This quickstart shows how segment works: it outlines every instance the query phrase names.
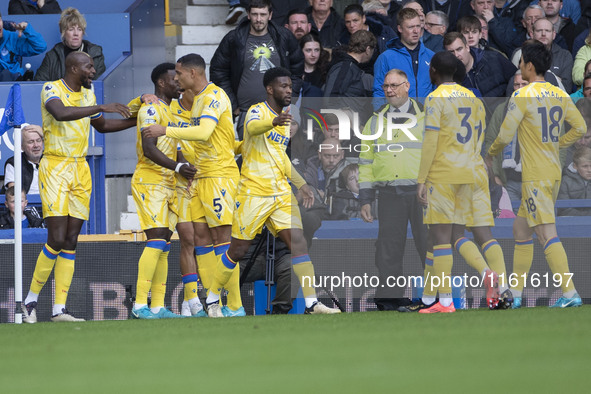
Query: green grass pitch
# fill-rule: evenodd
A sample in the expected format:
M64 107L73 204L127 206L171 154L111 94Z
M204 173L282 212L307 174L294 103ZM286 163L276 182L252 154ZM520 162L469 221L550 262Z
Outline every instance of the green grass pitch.
M470 310L453 314L427 315L380 312L355 313L332 316L267 316L219 319L184 319L153 321L113 321L74 323L0 324L0 392L5 393L252 393L448 393L513 393L588 392L591 379L591 305L578 308L558 310L540 307L504 311Z

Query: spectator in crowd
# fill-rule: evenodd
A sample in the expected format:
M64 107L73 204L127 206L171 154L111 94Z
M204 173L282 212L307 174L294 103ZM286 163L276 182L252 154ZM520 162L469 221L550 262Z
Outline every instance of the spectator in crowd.
M43 220L35 208L31 208L27 207L27 200L25 191L22 190L21 208L22 212L22 228L40 228L45 227ZM0 229L14 229L15 201L15 191L13 186L7 187L6 193L5 204L8 210L0 215Z
M570 95L576 103L578 99L585 97L591 97L591 78L587 78L591 75L591 59L586 62L584 69L584 73L585 77L580 88L575 92ZM573 73L574 75L574 70Z
M303 36L311 32L311 25L308 19L308 15L302 10L295 9L290 11L287 18L287 23L283 26L291 31L299 42Z
M425 30L431 34L444 36L449 26L449 20L447 14L441 11L431 11L426 14L425 21Z
M398 13L401 8L402 10L402 5L403 1L399 0L378 0L384 8L385 14L387 16L390 27L397 31L397 23L396 18ZM363 0L362 7L367 2L373 2L370 0ZM370 12L368 9L366 12Z
M38 169L41 158L43 154L43 129L37 125L27 125L22 130L22 151L21 155L22 171L22 190L27 194L39 194ZM2 192L8 187L13 186L15 177L14 160L14 155L6 160L4 167L4 185Z
M455 32L450 32L445 35L444 40L445 49L453 53L464 65L466 69L466 77L461 85L469 89L477 89L483 97L504 97L507 84L516 71L516 67L505 57L496 51L488 51L473 47L468 47L465 37L461 33Z
M384 17L387 25L394 29L396 28L391 25L391 19L388 15L388 10L389 0L387 5L383 4L380 0L364 0L361 4L364 11L366 15L370 14L374 15L380 15Z
M303 97L323 97L323 89L325 82L329 64L329 53L323 49L318 37L315 33L309 33L300 39L300 47L303 53L304 59L304 71L302 79L302 88L301 93Z
M591 199L591 148L584 146L580 146L574 153L572 165L563 171L563 175L558 196L558 199ZM591 216L591 208L578 208L572 207L558 209L558 216Z
M475 16L466 16L459 19L457 23L457 32L461 33L464 37L468 46L481 49L486 49L486 40L483 44L484 37L483 39L482 25L479 18Z
M414 9L406 8L399 12L397 18L400 37L391 41L388 46L387 50L379 56L374 67L374 79L373 92L374 98L385 98L382 86L384 82L385 75L389 70L396 68L404 71L408 77L408 81L410 85L409 92L409 97L425 97L434 89L429 76L429 63L434 53L420 42L420 36L422 28L419 14ZM374 110L382 106L385 100L374 100Z
M552 58L551 71L559 77L563 85L566 92L570 94L572 91L572 79L573 59L571 53L557 44L554 40L556 36L556 32L553 25L546 18L542 18L534 23L533 34L533 39L540 41L552 52Z
M242 140L244 117L250 106L259 102L266 94L262 81L265 71L276 66L281 66L290 70L292 75L293 89L293 95L298 97L301 86L301 77L303 73L304 60L296 39L292 33L282 26L277 25L271 21L271 5L270 0L251 0L248 6L248 18L244 20L233 30L226 34L212 57L210 72L211 80L226 92L231 101L234 115L241 115L238 119L238 136Z
M434 35L429 32L425 30L425 14L423 10L423 7L418 1L412 0L407 2L403 5L403 9L408 8L415 10L419 15L420 20L421 24L421 28L420 37L421 41L425 47L431 50L435 53L443 50L443 39L441 35Z
M240 0L228 0L229 7L229 11L227 16L225 20L225 24L229 25L233 25L237 23L240 19L242 17L246 14L246 8L242 5Z
M272 8L272 20L278 25L283 25L287 23L288 16L292 10L303 10L310 5L309 4L308 0L271 0Z
M529 2L526 0L496 0L493 2L490 0L472 0L471 4L475 14L483 16L488 23L489 29L489 41L492 46L502 51L505 55L509 57L515 49L519 47L523 40L517 42L516 36L521 28L521 21L524 11L527 7Z
M348 107L359 113L360 119L364 122L371 113L371 101L363 98L372 97L372 91L373 79L371 75L366 73L361 69L360 65L367 62L372 58L376 45L376 38L372 33L366 30L359 30L354 33L349 42L347 53L338 52L334 52L332 64L327 74L324 92L324 98L332 98L325 101L328 108L341 108Z
M379 230L376 244L375 261L381 280L391 275L402 275L402 262L406 243L407 227L410 221L416 249L423 264L426 255L427 239L427 230L422 220L422 208L416 199L417 178L421 154L424 123L424 115L421 104L409 97L410 84L406 73L394 68L385 75L383 87L387 100L387 105L380 109L366 124L363 131L364 136L375 134L380 117L383 125L387 124L387 118L397 113L414 115L417 119L416 125L409 129L416 140L412 140L406 133L395 133L390 140L385 132L375 141L370 142L382 149L362 149L360 156L359 177L360 189L361 217L365 222L371 222L376 218L371 209L371 205L375 199L375 192L378 191L378 206ZM375 302L379 310L394 310L410 305L409 300L403 298L402 289L385 289L377 288ZM399 118L397 123L410 122L409 118ZM390 147L393 147L396 153L391 152ZM403 149L397 148L398 143Z
M47 52L42 62L35 75L35 81L50 81L57 80L64 77L66 70L66 57L71 53L77 51L87 53L93 60L96 72L95 77L96 79L106 71L102 47L83 39L87 25L85 18L77 9L71 7L64 10L61 15L59 23L59 27L62 41L56 44L51 50Z
M12 15L15 14L58 14L62 11L57 0L10 0L8 7L8 14Z
M560 9L560 16L571 19L576 26L581 17L582 12L581 11L581 0L564 0L561 8ZM540 2L538 0L534 0L529 4L536 5Z
M561 16L560 11L563 4L563 0L540 0L539 4L545 12L545 17L553 24L554 30L558 34L563 37L566 42L568 50L572 50L574 40L577 34L575 30L575 25L571 19Z
M427 14L433 11L439 11L447 15L450 32L456 29L456 24L458 19L471 13L470 2L469 0L439 0L435 1L427 0L419 0L424 10Z
M575 58L573 67L572 72L572 80L574 85L578 87L582 86L583 79L587 74L587 65L591 59L591 31L585 40L585 44L577 53Z
M3 25L2 16L0 13L0 82L5 81L13 81L22 78L25 72L21 65L21 58L24 56L33 56L41 53L46 50L47 46L42 36L37 32L33 28L28 22L21 22L14 25L15 31L4 30Z
M303 174L306 168L306 164L309 159L317 154L317 149L313 142L307 139L306 133L302 128L301 116L299 110L296 105L290 104L290 114L293 116L290 124L290 137L289 144L286 151L293 165L298 172L298 173Z
M276 286L275 296L271 302L271 314L286 314L292 309L291 278L291 252L285 243L278 238L274 238L267 230L263 230L263 232L257 235L253 240L250 247L244 256L239 262L240 266L241 283L248 283L260 280L265 280L266 272L267 248L273 248L275 260L274 269L274 275L273 279ZM250 264L250 267L243 281L242 278L246 269Z
M361 30L368 31L374 35L377 41L372 58L368 61L362 63L367 63L369 69L365 71L373 74L373 66L378 55L385 51L387 42L396 37L397 35L393 29L375 16L370 15L366 16L362 7L358 4L349 4L344 11L344 18L346 29L341 36L339 42L344 45L349 44L351 36L356 32Z
M332 6L333 4L333 0L310 0L311 7L308 7L306 11L312 26L312 31L318 34L320 40L324 48L331 49L337 46L338 40L341 36L345 28L344 22L342 18Z
M329 203L330 220L342 220L361 219L361 207L359 197L359 169L358 164L353 163L346 166L339 175L337 192L330 198ZM372 215L376 215L375 208L375 204L372 204Z
M306 164L306 170L304 174L304 178L309 186L313 189L314 195L314 205L310 208L305 208L301 207L304 236L308 244L311 245L312 239L316 231L321 225L322 221L327 219L329 214L328 209L328 203L330 196L334 194L337 190L337 184L339 175L341 171L346 165L344 158L344 152L338 139L333 139L329 138L324 140L319 146L318 152L317 156L310 158Z

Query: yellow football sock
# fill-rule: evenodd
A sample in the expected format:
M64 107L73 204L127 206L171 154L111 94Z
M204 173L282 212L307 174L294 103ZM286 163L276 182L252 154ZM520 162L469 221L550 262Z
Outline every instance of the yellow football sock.
M498 274L499 278L499 286L502 288L507 288L509 284L506 271L506 268L503 251L496 239L491 239L483 244L482 247L483 252L489 267Z
M197 273L190 273L192 274L187 274L182 277L184 288L184 301L187 301L196 297L198 297L198 277Z
M440 294L452 294L451 285L451 272L453 264L453 258L451 244L443 244L441 245L435 245L433 249L434 271L434 275L438 280L440 284L439 289L438 288Z
M432 281L434 273L433 262L433 252L427 252L426 255L424 274L424 282L423 297L430 297L435 298L437 294L437 288L433 286L433 281Z
M561 286L563 293L570 291L575 289L571 274L569 269L567 256L563 246L558 237L554 237L546 241L544 248L544 253L549 266L554 275L560 275L561 281Z
M204 288L209 289L211 285L216 268L218 259L215 253L213 245L208 245L206 246L199 246L195 247L195 250L198 268L199 277Z
M55 264L60 251L56 251L52 249L49 245L45 244L43 248L38 257L33 275L32 281L30 287L30 291L36 294L39 294L46 282Z
M210 292L218 296L220 295L222 288L226 286L236 267L238 264L230 259L227 253L222 253L220 262L217 266L217 270L213 276L213 280L210 288Z
M533 261L533 255L534 251L533 238L528 240L516 240L515 245L513 261L513 275L516 280L516 286L511 288L517 290L521 294L525 285L525 282Z
M470 266L473 268L481 275L483 274L485 270L489 268L487 264L475 243L471 241L466 237L462 237L457 240L455 244L455 248Z
M164 301L166 290L166 286L168 270L168 256L170 249L170 242L168 242L160 255L153 275L151 289L151 308L155 308L164 307Z
M313 265L308 254L304 255L298 256L292 258L292 267L294 272L299 279L303 294L304 298L311 297L316 297L316 293L313 286L314 278L315 274Z
M66 250L62 250L56 259L54 277L55 275L55 304L61 305L65 305L66 303L68 293L72 280L74 271L75 259L75 251Z
M226 303L227 307L234 311L235 311L242 307L242 304L240 290L240 270L238 265L237 265L227 282L224 286L227 292L226 299ZM229 248L230 244L229 242L220 244L214 246L215 254L221 262L222 257L226 252Z
M159 258L166 246L166 241L162 239L150 239L147 243L139 260L138 267L138 278L136 286L136 304L144 305L147 304L147 298L152 284L152 280L159 260Z
M232 271L234 271L225 287L227 291L227 307L234 311L235 311L242 307L242 305L240 290L240 270L238 266Z

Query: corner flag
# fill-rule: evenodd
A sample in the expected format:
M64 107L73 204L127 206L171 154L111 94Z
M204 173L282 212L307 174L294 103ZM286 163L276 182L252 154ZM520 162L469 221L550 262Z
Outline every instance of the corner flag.
M19 84L14 84L10 89L4 113L1 120L0 125L0 136L4 134L6 131L15 126L19 126L23 123L25 123L24 113L23 112L21 100L21 89Z

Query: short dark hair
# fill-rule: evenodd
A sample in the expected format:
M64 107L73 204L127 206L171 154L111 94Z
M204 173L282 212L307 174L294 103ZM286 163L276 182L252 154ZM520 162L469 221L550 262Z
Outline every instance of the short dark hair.
M293 9L289 11L287 15L286 21L289 21L289 18L294 15L305 15L309 23L309 17L305 10L301 9Z
M449 32L445 34L443 40L443 44L444 48L449 45L450 45L458 39L462 41L464 45L467 45L467 41L462 33L453 31L455 32Z
M263 77L263 85L266 87L273 83L275 79L282 77L291 77L291 72L285 68L281 67L276 67L274 68L268 69L265 73Z
M355 13L356 13L361 16L365 15L363 8L360 4L348 4L350 5L346 6L343 12L343 17L348 14Z
M339 124L339 120L337 116L335 114L331 113L326 113L328 114L324 114L324 118L326 122L327 125L334 125Z
M177 63L179 63L184 67L202 68L205 70L206 65L204 60L202 56L199 55L194 53L190 53L181 57L177 60Z
M267 8L271 13L272 9L271 0L250 0L250 1L247 7L247 11L250 12L252 8Z
M466 77L466 69L464 65L460 60L456 58L456 70L453 76L453 79L456 83L461 85Z
M582 86L584 86L585 81L590 80L591 80L591 73L589 73L585 75L582 83Z
M435 69L438 75L442 77L453 78L456 74L459 63L458 59L449 51L442 51L434 54L431 60L430 66Z
M162 78L163 75L168 73L168 71L173 70L175 70L175 66L173 63L165 62L167 63L162 63L156 66L152 71L151 75L151 79L154 85L156 85L158 80Z
M348 51L354 53L363 53L368 46L374 48L377 46L377 40L373 33L366 30L359 30L351 35L350 40L348 46Z
M482 26L480 22L479 18L473 15L469 15L471 16L465 16L461 18L457 21L456 28L457 31L461 33L462 32L467 29L472 30L472 29L476 29L481 32L482 30Z
M532 63L535 69L537 75L543 75L550 69L552 62L552 53L548 50L544 44L539 41L535 40L528 40L524 42L522 49L522 56L524 64Z

